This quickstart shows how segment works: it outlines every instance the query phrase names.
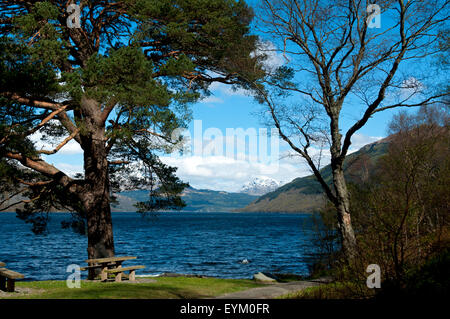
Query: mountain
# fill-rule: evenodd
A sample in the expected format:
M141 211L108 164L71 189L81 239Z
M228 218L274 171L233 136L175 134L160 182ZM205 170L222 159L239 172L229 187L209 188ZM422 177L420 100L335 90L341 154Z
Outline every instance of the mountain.
M189 187L181 195L187 206L181 211L198 212L231 212L237 209L245 206L256 200L258 196L251 195L243 193L233 193L222 191L218 191L203 189L201 190ZM111 210L114 212L134 212L137 210L133 205L139 201L144 201L148 199L148 191L144 190L132 190L128 191L123 191L114 195L116 198L116 203L111 205ZM24 205L17 205L7 210L13 213L16 208L20 208ZM17 201L19 198L15 196L14 201Z
M326 202L320 185L313 175L299 178L279 187L281 183L269 178L260 177L244 185L240 193L234 193L202 189L188 188L181 194L187 205L182 211L203 212L229 212L233 211L246 212L308 212L317 211ZM373 170L375 161L386 152L390 137L365 146L359 150L347 156L344 165L346 177L348 181L357 183L362 180L367 179L371 170ZM148 191L144 190L125 190L129 188L124 178L122 191L116 194L117 204L112 205L112 211L121 212L133 212L137 209L132 205L139 201L147 201ZM330 184L332 180L331 169L329 165L321 170L326 182ZM15 207L11 207L8 211L15 211ZM259 197L255 194L265 194Z
M242 212L311 212L319 210L325 204L325 198L321 187L314 176L310 175L305 177L297 178L273 191L262 196L242 209L236 210ZM349 154L344 162L344 171L347 181L357 183L361 182L369 178L369 174L374 168L377 159L386 153L390 138L388 137L373 143L366 145L356 152ZM326 165L321 171L325 181L330 185L332 181L331 165Z
M246 194L259 196L264 195L277 189L282 185L282 183L271 178L267 177L257 177L252 181L245 183L240 192Z
M198 212L230 212L247 205L259 197L242 193L233 193L222 191L218 191L202 189L197 189L190 187L183 191L182 195L182 199L186 202L187 206L181 211ZM112 211L121 212L133 212L137 209L132 205L139 201L144 201L148 199L148 191L142 190L136 190L132 191L126 191L115 194L119 205L112 205Z

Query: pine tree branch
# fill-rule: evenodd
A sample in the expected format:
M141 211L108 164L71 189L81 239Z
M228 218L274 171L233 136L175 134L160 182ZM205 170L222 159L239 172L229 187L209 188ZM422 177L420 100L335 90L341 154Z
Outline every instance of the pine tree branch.
M69 105L65 105L63 106L57 110L56 110L51 113L38 124L38 125L27 132L24 134L27 136L32 134L39 130L41 128L52 119L60 113L66 110L68 106Z
M7 152L3 155L7 158L19 161L24 166L34 170L50 178L64 187L71 192L76 193L79 185L76 184L76 181L71 178L61 171L41 159L32 159L20 153Z
M75 131L69 136L65 139L54 149L50 151L46 150L39 150L38 153L46 154L47 155L51 155L56 153L71 140L79 133L79 129L78 129Z
M32 98L23 97L16 93L8 92L2 92L1 95L23 104L32 107L34 107L56 111L58 110L65 105L52 101L44 101Z
M5 92L0 95L2 95L25 105L38 108L45 109L53 111L51 114L51 118L47 120L44 124L48 122L52 118L56 116L60 122L67 130L71 134L75 134L74 139L81 145L81 140L79 135L79 131L76 126L65 112L69 110L69 105L66 105L52 101L45 101L39 100L32 98L23 97L15 93Z

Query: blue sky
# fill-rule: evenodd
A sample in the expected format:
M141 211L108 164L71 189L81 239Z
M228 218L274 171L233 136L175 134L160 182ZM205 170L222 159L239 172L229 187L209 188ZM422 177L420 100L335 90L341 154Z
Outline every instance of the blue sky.
M272 147L268 146L268 158L263 159L255 155L250 146L250 138L235 137L226 136L227 130L241 128L248 131L251 136L256 132L255 138L258 143L262 140L261 129L267 128L258 114L264 109L242 90L234 91L229 87L223 84L213 84L211 90L213 94L192 106L193 114L193 120L188 128L192 143L187 143L188 152L183 155L177 153L160 157L165 163L178 167L178 174L184 181L188 182L194 187L230 191L239 191L243 184L257 177L263 177L272 178L285 183L297 177L311 174L303 159L298 157L286 156L292 153L287 145L279 141L279 146ZM387 135L386 128L392 116L398 110L389 110L377 114L360 130L353 137L351 151L355 151L364 145L379 140ZM83 158L82 151L76 143L72 141L60 150L58 154L46 156L46 160L70 175L82 171L83 165ZM343 132L361 116L361 108L357 101L351 100L343 111L341 120ZM199 143L199 139L210 151L213 144L223 148L224 152L204 152L200 154L191 148L195 139ZM286 62L281 53L273 52L267 63L273 66L279 66ZM324 150L323 154L322 166L328 163L328 152ZM200 122L202 126L201 136L194 131ZM207 132L221 133L219 137L215 135L205 136ZM233 156L227 156L226 149L233 151ZM261 144L258 144L257 155L261 150ZM274 143L272 139L268 138L267 144ZM249 1L250 5L256 1ZM274 152L277 147L279 152Z

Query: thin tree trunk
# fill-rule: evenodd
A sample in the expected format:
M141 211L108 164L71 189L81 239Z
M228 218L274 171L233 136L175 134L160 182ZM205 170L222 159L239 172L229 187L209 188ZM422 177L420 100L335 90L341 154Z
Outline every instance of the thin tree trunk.
M335 190L335 197L334 204L337 211L337 215L338 227L341 239L343 252L347 261L350 262L356 257L356 240L351 222L349 194L346 183L344 173L344 158L341 153L342 152L341 145L342 135L340 134L339 123L339 111L342 107L342 105L334 105L331 109L335 111L330 116L330 128L332 140L332 144L330 149L331 155L331 166L333 179L333 183Z
M356 241L354 233L351 222L350 211L349 195L346 183L345 181L343 169L341 165L337 165L339 166L333 168L333 174L334 184L336 192L336 201L335 205L337 212L338 226L342 242L342 248L345 255L348 261L352 260L356 254Z

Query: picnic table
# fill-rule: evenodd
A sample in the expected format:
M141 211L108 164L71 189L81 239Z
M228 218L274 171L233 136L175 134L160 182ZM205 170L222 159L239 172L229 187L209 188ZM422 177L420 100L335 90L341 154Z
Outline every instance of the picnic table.
M96 270L100 269L100 281L107 281L108 277L108 274L115 274L115 282L121 282L124 272L128 270L129 274L128 279L131 281L135 281L135 271L138 269L142 269L146 267L142 265L131 266L127 267L122 267L122 263L127 260L137 259L137 256L123 256L119 257L99 258L93 259L89 259L85 261L89 265L80 269L82 270L88 270L88 279L93 280L96 275Z

